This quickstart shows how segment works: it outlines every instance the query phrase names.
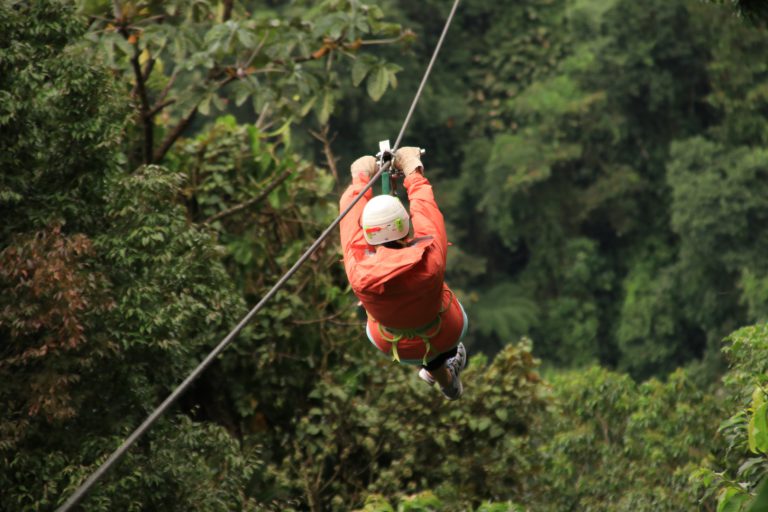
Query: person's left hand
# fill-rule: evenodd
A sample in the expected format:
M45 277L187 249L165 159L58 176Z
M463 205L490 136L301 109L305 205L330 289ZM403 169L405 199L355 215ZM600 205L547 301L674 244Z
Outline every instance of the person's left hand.
M417 147L401 147L395 152L394 167L403 172L406 177L415 172L423 173L423 165L421 161L421 149Z
M363 156L354 161L351 166L351 174L353 179L363 173L368 179L376 173L376 159L372 156Z

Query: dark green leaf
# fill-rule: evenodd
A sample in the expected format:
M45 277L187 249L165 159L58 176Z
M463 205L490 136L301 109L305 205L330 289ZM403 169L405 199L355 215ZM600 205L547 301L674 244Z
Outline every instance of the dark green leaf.
M382 65L374 69L368 77L366 84L367 86L367 91L369 95L374 101L378 101L383 95L386 90L389 83L389 75L387 71Z

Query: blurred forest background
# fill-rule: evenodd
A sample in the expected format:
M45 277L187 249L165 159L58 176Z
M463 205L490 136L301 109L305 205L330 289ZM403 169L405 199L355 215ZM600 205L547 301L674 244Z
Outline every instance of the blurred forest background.
M768 11L760 1L634 0L464 0L403 143L426 147L425 166L447 220L451 242L448 279L469 311L471 361L463 399L453 404L369 346L341 265L337 236L329 239L222 356L81 504L84 511L120 510L611 511L752 511L768 468L768 87ZM337 214L337 201L355 157L376 152L379 139L395 139L450 8L450 1L269 0L5 1L0 7L0 510L51 510L64 501L271 287Z

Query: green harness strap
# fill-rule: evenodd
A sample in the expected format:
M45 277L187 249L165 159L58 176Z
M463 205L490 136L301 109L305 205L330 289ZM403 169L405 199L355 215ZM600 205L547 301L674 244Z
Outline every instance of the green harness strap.
M427 324L418 328L402 329L398 329L386 327L377 321L378 330L380 335L383 340L389 342L392 346L393 361L400 362L400 358L398 352L398 342L404 339L409 339L417 337L421 338L425 345L426 349L422 362L423 366L427 364L427 358L431 351L432 347L430 340L439 334L442 324L442 316L448 309L452 303L454 298L453 292L449 290L450 295L448 303L440 309L436 318Z

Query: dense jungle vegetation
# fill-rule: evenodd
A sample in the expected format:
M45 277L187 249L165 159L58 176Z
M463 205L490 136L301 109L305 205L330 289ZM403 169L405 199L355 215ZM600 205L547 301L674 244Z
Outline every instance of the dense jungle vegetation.
M329 238L220 358L81 503L82 511L144 510L587 511L760 511L761 488L768 469L768 145L768 11L760 1L632 0L464 0L403 142L426 147L425 167L449 226L449 281L469 311L471 365L464 374L465 396L450 404L407 369L378 354L364 338L361 316L344 276L337 238ZM5 1L0 9L0 511L54 510L78 487L273 285L335 217L350 162L396 136L451 5L439 0L327 0Z

